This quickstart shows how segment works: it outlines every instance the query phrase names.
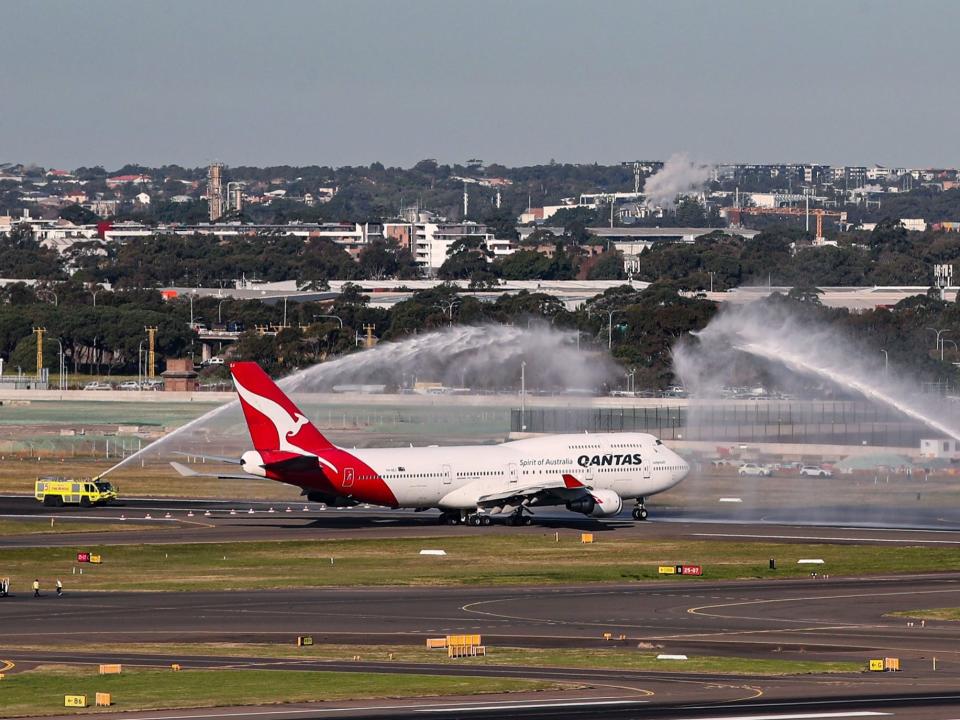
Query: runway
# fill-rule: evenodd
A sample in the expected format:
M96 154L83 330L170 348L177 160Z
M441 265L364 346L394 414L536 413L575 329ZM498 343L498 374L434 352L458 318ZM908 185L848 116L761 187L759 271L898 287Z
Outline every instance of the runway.
M293 503L235 500L126 499L122 504L91 508L70 507L46 508L29 496L0 496L0 520L55 520L61 533L0 535L0 548L74 546L80 537L86 545L106 546L128 544L177 544L187 542L212 542L451 536L530 533L566 529L620 536L656 539L720 539L790 543L822 542L835 544L919 545L960 548L960 531L924 528L889 528L785 524L769 522L732 523L666 508L653 511L650 522L634 522L626 512L615 518L597 520L561 510L537 509L534 525L522 529L498 524L481 528L438 525L436 511L389 510L375 507L325 508L314 503ZM74 533L64 532L71 522L136 523L136 530Z

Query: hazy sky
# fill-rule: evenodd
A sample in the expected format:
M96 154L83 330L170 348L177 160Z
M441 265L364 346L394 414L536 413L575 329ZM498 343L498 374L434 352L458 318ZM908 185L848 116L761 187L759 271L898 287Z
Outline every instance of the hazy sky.
M216 159L231 164L411 164L429 156L448 163L475 158L512 165L550 161L594 162L664 158L679 150L709 162L807 162L935 166L960 166L957 30L960 26L960 2L879 2L855 0L652 2L526 0L242 1L31 0L4 3L0 56L0 160L66 167L100 164L115 168L125 163L201 165Z

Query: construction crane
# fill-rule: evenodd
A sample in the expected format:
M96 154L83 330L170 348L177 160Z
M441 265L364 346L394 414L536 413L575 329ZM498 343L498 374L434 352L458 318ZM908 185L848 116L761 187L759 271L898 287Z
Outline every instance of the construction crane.
M816 220L816 229L814 244L821 245L826 242L823 232L823 217L836 217L841 224L846 222L848 214L844 211L827 210L820 208L809 209L794 207L769 208L761 207L727 207L722 210L732 225L741 226L743 215L773 215L807 217L812 214Z

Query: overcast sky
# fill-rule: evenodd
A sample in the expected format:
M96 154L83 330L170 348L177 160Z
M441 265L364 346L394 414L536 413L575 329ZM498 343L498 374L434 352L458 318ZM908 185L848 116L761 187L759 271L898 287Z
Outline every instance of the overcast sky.
M425 157L456 163L472 158L515 165L550 161L595 162L664 158L679 150L708 162L803 162L904 166L959 166L960 100L956 76L960 3L928 1L682 2L517 0L227 1L32 0L4 3L0 58L0 162L28 162L61 167L102 164L112 169L125 163L201 165L216 159L231 164L410 165Z

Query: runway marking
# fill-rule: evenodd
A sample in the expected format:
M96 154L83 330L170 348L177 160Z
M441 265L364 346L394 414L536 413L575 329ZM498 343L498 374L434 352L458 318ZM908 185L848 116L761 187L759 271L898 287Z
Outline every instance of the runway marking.
M418 704L385 704L365 706L355 706L343 705L339 707L327 708L320 707L243 711L212 712L187 715L183 714L169 715L137 715L135 720L195 720L206 718L261 716L303 714L338 713L377 710L391 710L410 709L421 710L427 707L438 707L437 712L445 711L451 704L436 703L432 705ZM469 709L474 705L484 704L488 706L493 705L493 709L498 709L503 705L496 705L491 701L477 701L472 704L468 701L457 704L460 709ZM583 700L600 700L611 699L602 697L595 698L583 698ZM516 700L502 702L516 703ZM630 700L629 702L646 702Z
M3 674L13 669L16 665L15 663L9 660L0 660L4 666L0 668L0 674Z
M725 615L715 613L703 612L705 610L752 605L846 599L867 597L871 598L907 595L918 595L952 593L960 593L960 587L935 590L920 590L889 592L880 592L849 594L825 595L745 601L740 602L699 606L686 609L689 614L722 619L745 620L752 620L768 622L801 623L816 623L822 625L831 625L835 628L882 627L886 626L873 624L845 623L839 625L834 621L803 619L795 619Z
M697 718L697 720L808 720L832 718L842 718L865 717L888 716L893 713L871 711L850 711L844 712L805 713L791 714L753 715L731 716L722 716L702 718Z
M839 541L848 542L893 543L903 544L910 543L960 545L960 540L930 540L918 538L910 538L906 539L896 538L835 537L829 536L795 535L742 534L738 533L691 533L695 537L718 537L752 539L785 540L801 540L835 542Z
M600 701L581 701L547 702L504 704L491 704L476 706L447 707L417 710L416 712L429 713L462 712L478 712L494 710L530 709L547 708L586 707L636 704L647 703L647 700L602 700Z

